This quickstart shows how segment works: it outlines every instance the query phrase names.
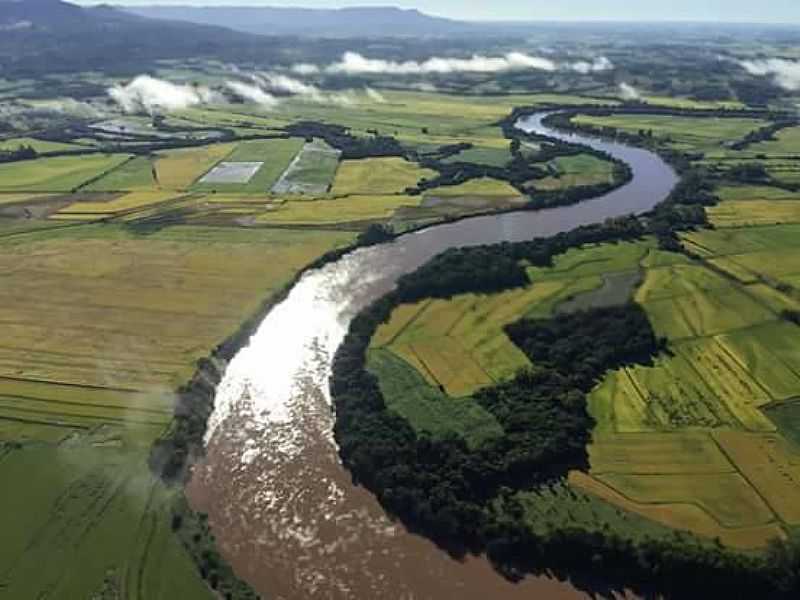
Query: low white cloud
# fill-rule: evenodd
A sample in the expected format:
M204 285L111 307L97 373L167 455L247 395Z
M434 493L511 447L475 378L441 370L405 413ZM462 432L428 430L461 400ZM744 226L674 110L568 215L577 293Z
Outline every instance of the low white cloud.
M366 87L364 91L368 98L372 101L376 103L383 104L387 102L387 100L383 94L372 88Z
M238 81L226 81L227 88L242 99L259 105L268 108L275 107L278 103L278 99L258 86Z
M302 63L294 65L290 69L295 73L299 75L311 75L320 73L320 68L316 65L308 63Z
M391 74L402 75L425 74L442 74L462 72L490 73L503 71L532 69L548 71L556 70L556 64L548 59L517 52L509 53L501 57L492 57L475 55L467 59L433 57L422 62L412 61L399 62L390 60L368 58L356 52L345 52L340 61L325 67L327 73L352 75L365 74Z
M348 51L343 54L340 60L323 68L316 65L304 64L295 65L290 69L297 74L314 74L322 72L330 74L356 75L375 74L404 75L420 75L462 73L496 73L510 71L536 70L550 72L569 70L583 74L595 73L613 69L614 65L606 56L600 56L587 60L560 63L550 58L519 52L510 52L500 56L488 56L476 54L469 58L455 58L433 57L423 61L399 61L371 58L354 51Z
M167 112L186 108L196 105L210 103L216 101L216 95L209 88L175 84L146 75L140 75L126 85L116 85L108 89L108 96L121 107L123 111L131 113L144 111L150 113L161 111Z
M303 96L315 101L320 101L324 100L322 91L315 86L302 81L282 74L268 73L259 73L252 78L262 86L273 91L287 93L292 95Z
M605 56L599 56L590 61L578 61L568 64L568 68L582 74L587 74L612 70L614 67L613 63Z
M749 74L760 76L772 76L777 84L781 87L789 91L795 91L800 90L800 61L773 58L771 59L745 60L737 61Z
M641 99L641 95L638 89L631 85L625 82L619 83L619 93L621 98L628 101L637 100Z

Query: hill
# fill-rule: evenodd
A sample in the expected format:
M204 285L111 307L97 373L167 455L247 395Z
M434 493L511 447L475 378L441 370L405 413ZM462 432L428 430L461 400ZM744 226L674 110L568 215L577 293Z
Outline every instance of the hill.
M234 51L240 56L258 51L262 57L270 47L269 40L219 27L144 18L109 6L83 7L58 0L0 0L0 76L28 76L44 72L87 70L141 70L149 60L209 56L224 57Z
M317 37L414 36L437 36L467 34L479 30L480 26L454 20L427 15L417 10L392 7L356 7L337 9L307 9L276 7L242 7L227 6L205 7L173 6L144 6L140 7L124 7L126 11L136 15L152 18L178 20L200 24L219 25L243 32L267 35L297 35Z

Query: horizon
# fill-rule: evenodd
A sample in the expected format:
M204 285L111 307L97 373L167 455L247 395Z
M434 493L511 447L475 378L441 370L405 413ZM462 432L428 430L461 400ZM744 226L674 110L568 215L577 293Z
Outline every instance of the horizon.
M400 0L396 2L378 3L356 0L277 0L273 1L245 0L169 0L165 2L150 0L126 0L109 4L121 7L159 6L207 8L212 7L249 7L326 9L361 8L386 8L415 9L427 15L465 21L492 21L506 23L642 23L707 24L800 25L800 4L794 0L767 0L756 6L749 0L675 0L667 6L650 2L632 6L624 0L605 0L599 3L588 0L573 0L556 4L551 3L533 8L529 5L523 5L513 0L497 0L493 2L473 3L466 7L460 0ZM77 4L89 6L110 3L97 0L71 0Z

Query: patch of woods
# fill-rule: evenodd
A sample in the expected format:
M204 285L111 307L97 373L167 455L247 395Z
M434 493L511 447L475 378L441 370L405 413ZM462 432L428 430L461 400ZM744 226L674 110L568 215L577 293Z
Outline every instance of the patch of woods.
M0 150L0 163L13 162L38 158L38 152L30 145L20 145L19 147L13 150Z
M341 159L361 159L375 157L405 156L406 152L402 145L393 137L381 135L375 132L371 136L359 137L351 134L349 128L339 125L307 121L302 121L286 126L285 130L290 137L301 137L310 141L314 138L321 138L330 146L341 151Z
M335 434L343 461L356 482L371 490L387 510L452 553L486 552L500 572L513 579L548 568L591 590L591 581L582 582L580 574L602 571L605 580L682 599L732 591L745 597L795 597L800 588L800 539L774 543L765 555L744 554L689 536L651 538L635 541L611 530L591 532L565 524L534 530L515 491L534 489L564 477L572 469L588 469L586 449L594 423L587 411L587 394L608 370L631 364L647 364L665 349L665 340L657 338L644 311L635 303L534 320L525 319L507 326L507 334L536 366L511 380L479 391L473 398L499 422L505 434L470 450L460 436L436 437L416 433L405 419L387 409L376 377L366 370L366 354L373 334L398 305L428 298L445 298L464 293L491 293L530 284L524 265L551 266L553 257L581 244L636 239L653 232L652 225L668 217L651 215L647 225L635 217L620 218L545 239L449 250L400 280L396 289L356 317L334 361L331 389L337 411ZM678 199L707 189L699 180L676 192ZM684 226L680 218L674 218L670 231Z

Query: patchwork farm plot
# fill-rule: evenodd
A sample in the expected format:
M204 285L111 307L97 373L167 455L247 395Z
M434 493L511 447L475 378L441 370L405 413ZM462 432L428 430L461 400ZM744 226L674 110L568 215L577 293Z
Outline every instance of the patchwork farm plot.
M338 168L341 152L332 148L322 140L315 139L311 142L307 142L272 187L272 192L278 194L298 194L321 195L329 192Z
M199 184L245 184L249 183L252 178L258 170L262 168L264 162L229 162L225 161L218 164L208 173L200 179Z
M488 421L480 419L472 395L481 388L509 378L520 368L536 368L508 339L502 327L525 316L542 318L565 312L635 301L645 309L656 331L668 339L669 349L648 366L633 366L610 372L589 397L589 409L596 422L588 473L572 473L569 484L574 491L585 494L594 511L635 537L652 525L687 531L742 549L762 547L795 526L794 508L800 501L800 449L788 441L800 433L800 411L783 411L781 418L772 418L774 407L791 406L800 395L800 356L797 325L783 320L781 310L758 286L791 300L793 292L762 283L746 285L713 267L721 249L786 252L795 247L797 229L784 226L772 232L759 228L695 232L686 237L708 249L705 260L691 261L681 254L662 252L650 241L601 245L569 250L547 268L529 268L530 288L488 296L464 296L400 306L374 336L368 367L377 376L388 405L416 428L434 434L459 433L472 445L485 434ZM534 522L547 498L521 494ZM644 521L635 524L600 507L607 503ZM762 269L769 277L796 271L785 264ZM758 274L755 258L741 261Z

